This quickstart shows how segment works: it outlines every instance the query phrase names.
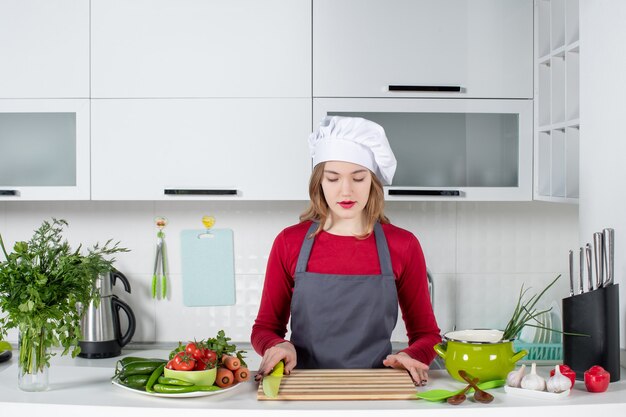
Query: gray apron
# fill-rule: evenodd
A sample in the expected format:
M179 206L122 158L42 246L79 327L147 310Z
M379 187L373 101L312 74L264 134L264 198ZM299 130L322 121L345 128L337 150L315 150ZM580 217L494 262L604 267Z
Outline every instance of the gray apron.
M391 351L391 334L396 324L398 313L397 291L389 251L382 227L379 223L375 224L374 231L381 271L382 275L337 275L305 272L314 240L308 237L317 227L317 223L313 223L306 235L298 258L295 275L295 283L291 305L291 341L297 350L297 368L372 368L383 367L382 361Z

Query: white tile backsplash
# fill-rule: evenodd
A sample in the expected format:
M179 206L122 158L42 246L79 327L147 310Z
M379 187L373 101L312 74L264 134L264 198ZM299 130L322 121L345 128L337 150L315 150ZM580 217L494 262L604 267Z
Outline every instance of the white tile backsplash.
M247 342L258 309L268 255L275 237L284 227L295 223L306 206L306 202L233 202L229 201L89 202L0 202L0 232L9 248L18 240L28 240L43 220L53 217L66 219L70 224L65 236L72 245L102 243L111 237L132 251L116 256L116 265L130 280L133 292L127 295L119 284L116 293L133 308L138 322L133 342L167 342L212 336L221 328L235 341ZM558 272L565 274L554 289L546 297L547 302L567 295L567 251L578 246L578 206L532 202L517 203L409 202L394 202L387 203L387 213L393 223L413 232L421 242L429 269L435 280L435 313L443 333L455 328L502 327L511 311L522 283L540 291ZM185 307L182 301L180 232L185 229L202 229L201 217L208 214L216 218L215 228L231 228L235 232L236 302L235 306ZM154 224L155 216L166 216L169 222L165 230L169 262L169 297L165 300L153 300L150 295L150 285L154 261L157 229ZM400 317L393 335L394 341L407 341L404 326ZM8 340L17 341L16 331L10 331Z

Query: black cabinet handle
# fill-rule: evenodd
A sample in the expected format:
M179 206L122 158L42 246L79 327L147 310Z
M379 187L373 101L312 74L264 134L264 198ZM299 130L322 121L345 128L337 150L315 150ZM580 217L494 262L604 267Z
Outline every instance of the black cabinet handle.
M460 191L456 190L424 190L402 189L389 189L388 192L389 195L402 196L433 196L452 197L461 195Z
M0 189L0 196L19 196L19 192L16 190L4 190Z
M412 92L461 92L461 86L426 86L404 85L389 85L388 87L389 91Z
M164 192L165 195L191 195L191 196L195 195L199 196L206 195L237 195L237 189L165 189Z

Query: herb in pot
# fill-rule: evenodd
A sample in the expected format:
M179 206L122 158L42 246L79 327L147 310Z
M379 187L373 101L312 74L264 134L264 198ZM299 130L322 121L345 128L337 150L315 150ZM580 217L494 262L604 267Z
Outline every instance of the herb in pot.
M12 253L8 253L0 234L0 248L5 258L5 262L0 262L0 309L4 314L0 319L0 337L6 334L8 329L20 328L20 355L18 363L20 374L34 374L47 368L52 354L49 348L63 346L62 356L70 352L74 358L80 351L79 342L81 336L80 322L81 316L77 308L77 302L87 306L92 300L96 300L97 290L94 284L99 275L111 271L114 260L104 258L118 252L128 252L126 248L119 247L119 242L114 244L109 240L102 246L97 244L87 250L87 254L81 254L82 244L74 251L62 237L63 228L69 225L65 220L52 219L51 223L45 220L29 241L19 241L15 243Z

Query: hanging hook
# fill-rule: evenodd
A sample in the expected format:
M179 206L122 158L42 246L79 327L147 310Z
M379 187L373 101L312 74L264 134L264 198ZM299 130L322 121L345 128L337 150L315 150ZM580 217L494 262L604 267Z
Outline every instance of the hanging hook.
M204 226L206 230L198 235L198 238L213 238L214 236L210 229L213 227L216 221L214 217L212 216L207 215L203 216L201 221Z

